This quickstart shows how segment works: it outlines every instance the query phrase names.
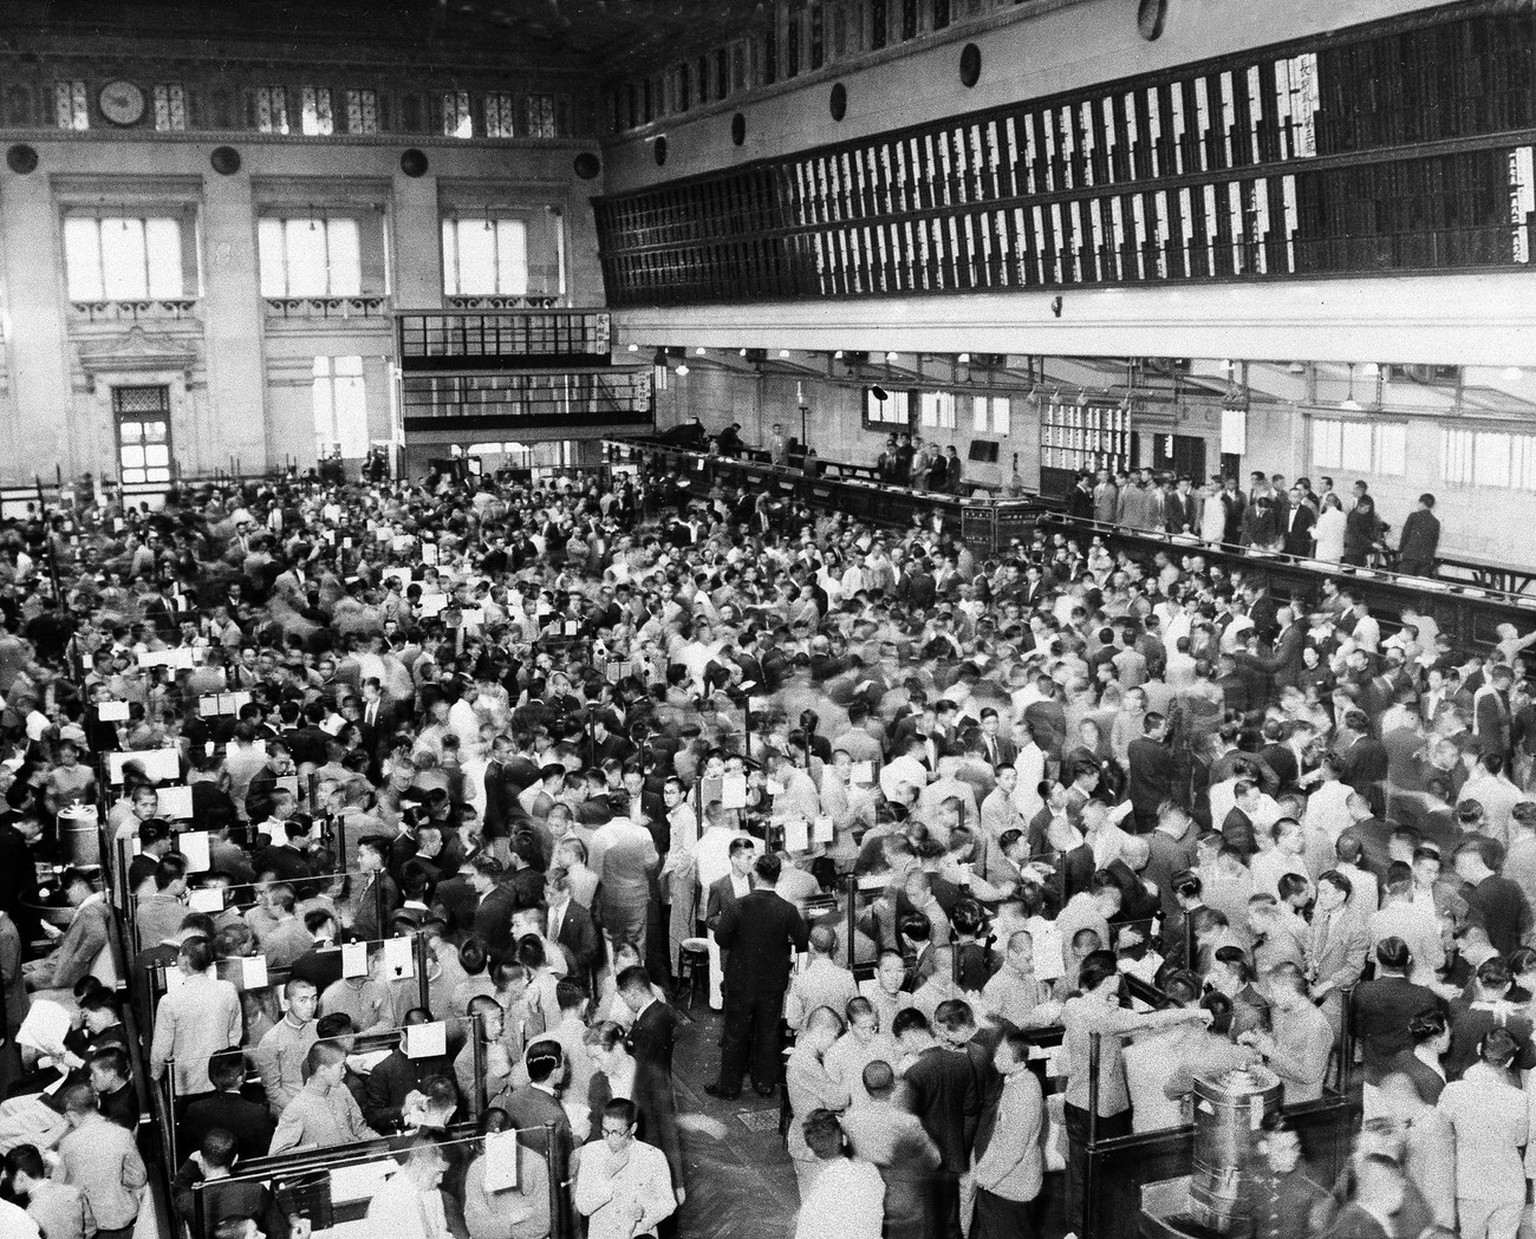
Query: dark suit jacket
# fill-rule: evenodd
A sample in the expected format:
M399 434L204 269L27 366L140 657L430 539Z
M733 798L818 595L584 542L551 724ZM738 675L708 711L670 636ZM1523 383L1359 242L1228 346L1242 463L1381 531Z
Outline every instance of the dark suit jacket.
M419 1088L423 1075L421 1064L428 1060L410 1060L398 1048L371 1070L365 1082L363 1112L367 1124L377 1131L386 1132L392 1129L400 1118L405 1101L409 1093Z
M338 947L312 949L292 962L289 977L307 980L314 984L318 992L323 994L329 985L342 979L342 952Z
M1290 520L1291 512L1287 512L1285 530L1283 538L1283 550L1286 554L1302 557L1311 557L1315 540L1313 532L1316 521L1316 515L1308 505L1303 504L1294 510L1294 523Z
M1246 857L1254 854L1257 850L1254 823L1245 812L1237 807L1233 807L1229 812L1222 824L1221 832L1226 843L1242 851Z
M641 1071L654 1070L670 1076L675 1032L680 1022L677 1012L665 1002L657 1000L639 1014L627 1037L627 1044Z
M1439 1009L1440 1001L1433 992L1402 977L1386 976L1356 985L1351 997L1351 1014L1353 1030L1362 1047L1366 1082L1378 1086L1383 1077L1391 1072L1394 1059L1400 1054L1411 1053L1414 1043L1408 1028L1412 1017Z
M738 901L730 874L728 874L711 884L706 894L705 922L711 928L716 928L726 909L734 906Z
M910 1107L940 1151L942 1169L949 1174L963 1174L969 1169L970 1153L981 1111L980 1092L972 1059L966 1052L935 1046L922 1052L904 1074L909 1088Z
M569 901L564 912L556 942L565 953L569 972L572 977L584 977L599 963L601 952L601 938L590 912L573 900Z
M755 890L724 911L716 931L716 939L721 949L728 952L725 968L725 982L734 995L762 996L785 992L789 982L791 951L802 952L808 949L808 931L804 921L794 906L771 890Z
M1146 830L1154 823L1157 807L1164 800L1174 797L1178 766L1177 758L1168 746L1143 735L1132 741L1128 748L1129 765L1127 791L1136 814L1138 826Z
M1399 548L1400 561L1410 566L1421 567L1432 567L1437 551L1441 523L1432 513L1421 508L1409 513L1403 524Z
M473 907L473 931L486 943L491 954L499 959L509 955L514 945L511 932L511 917L517 906L514 895L504 887L495 886Z
M276 1125L269 1107L236 1093L220 1092L193 1101L187 1109L181 1131L181 1146L189 1155L199 1149L205 1136L216 1128L228 1131L236 1138L239 1157L243 1160L265 1157Z
M466 875L442 881L437 887L434 896L434 901L441 906L453 932L461 936L473 932L478 898Z

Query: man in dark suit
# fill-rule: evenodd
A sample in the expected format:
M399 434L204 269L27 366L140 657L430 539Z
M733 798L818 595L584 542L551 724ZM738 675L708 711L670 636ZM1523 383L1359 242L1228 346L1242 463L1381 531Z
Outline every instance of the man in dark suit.
M477 899L473 914L473 931L486 945L491 956L498 960L509 958L514 945L511 934L511 917L517 906L514 894L497 882L504 868L494 856L484 853L476 855L470 866L469 880Z
M1012 739L1000 733L1000 718L997 710L990 706L982 709L980 718L982 747L989 764L995 769L1002 766L1013 766L1017 758L1017 748Z
M1165 496L1164 506L1166 531L1171 534L1193 534L1198 532L1200 517L1200 497L1193 491L1191 478L1187 475L1180 475L1177 481L1177 489Z
M1400 538L1398 570L1405 574L1419 576L1433 576L1440 532L1440 523L1433 513L1436 497L1426 492L1419 497L1419 507L1405 518Z
M647 1141L662 1149L672 1170L674 1186L683 1186L683 1162L676 1118L676 1104L672 1078L673 1037L681 1019L674 1009L657 997L648 970L637 965L623 970L616 979L617 992L636 1018L625 1042L636 1064L633 1099L647 1119Z
M1285 516L1282 550L1285 554L1308 559L1312 555L1315 542L1313 531L1316 521L1316 514L1306 502L1303 490L1299 487L1291 487L1289 508Z
M770 853L759 858L754 865L754 890L722 914L715 939L727 954L725 972L724 1042L718 1083L705 1086L710 1095L727 1099L738 1096L749 1059L755 1089L761 1096L772 1096L780 1073L781 1023L784 997L789 983L791 953L808 950L808 930L797 909L775 892L782 865L778 857Z
M1156 827L1158 807L1166 800L1174 798L1178 772L1178 760L1165 742L1167 723L1165 716L1155 711L1146 714L1143 720L1144 735L1132 741L1128 747L1128 795L1131 802L1137 831L1146 834Z
M564 869L554 865L545 876L544 899L548 909L548 938L559 946L566 959L568 976L585 984L592 977L601 957L601 937L589 911L572 898L570 882Z
M377 1131L386 1133L400 1128L405 1101L411 1092L420 1090L424 1080L432 1075L450 1075L451 1069L443 1060L427 1058L411 1059L405 1053L405 1035L402 1031L399 1043L388 1056L374 1067L365 1081L363 1111L367 1125ZM431 1023L431 1015L420 1007L406 1012L403 1023L407 1027Z
M970 1155L981 1113L980 1090L971 1057L938 1044L926 1017L914 1007L898 1011L891 1028L900 1049L914 1058L904 1075L908 1090L909 1107L939 1150L941 1162L930 1186L925 1234L935 1239L959 1239L961 1234L959 1180L970 1168Z
M266 1156L276 1124L269 1107L245 1097L240 1093L246 1079L243 1053L236 1048L219 1052L209 1059L208 1075L215 1091L193 1101L188 1107L182 1125L180 1144L183 1148L199 1149L208 1132L218 1128L228 1131L235 1137L240 1158L249 1160Z
M1366 1086L1378 1088L1383 1077L1391 1072L1396 1056L1413 1050L1414 1041L1409 1029L1412 1018L1441 1010L1441 1000L1431 991L1407 980L1413 958L1403 938L1392 936L1381 940L1376 947L1377 975L1375 979L1358 983L1351 997L1352 1028L1362 1047Z

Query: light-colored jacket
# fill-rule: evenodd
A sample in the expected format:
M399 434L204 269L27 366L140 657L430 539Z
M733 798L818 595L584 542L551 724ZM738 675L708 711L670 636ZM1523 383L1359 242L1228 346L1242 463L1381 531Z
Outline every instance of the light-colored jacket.
M995 1127L984 1151L973 1163L973 1174L978 1188L1011 1201L1032 1201L1039 1195L1043 1180L1043 1151L1042 1147L1043 1099L1041 1087L1033 1071L1017 1070L1006 1078L998 1104Z

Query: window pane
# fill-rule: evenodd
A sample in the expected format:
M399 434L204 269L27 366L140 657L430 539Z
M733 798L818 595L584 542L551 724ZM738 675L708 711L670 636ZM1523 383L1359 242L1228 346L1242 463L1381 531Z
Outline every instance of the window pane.
M1009 397L1004 396L992 398L992 428L994 433L1003 436L1008 436L1011 432L1011 403Z
M361 290L361 270L359 226L355 219L336 219L328 222L329 258L329 293L334 296L358 296Z
M258 238L261 296L278 299L287 295L283 251L284 221L273 218L261 218L258 223Z
M1376 469L1378 473L1402 477L1406 472L1406 424L1383 424L1376 427L1377 439Z
M169 218L156 218L145 221L148 267L149 295L163 298L180 298L186 290L183 276L180 227L177 221Z
M976 396L972 398L972 429L978 433L986 433L990 426L988 397Z
M1474 442L1474 475L1476 486L1508 487L1510 470L1510 435L1504 433L1476 432Z
M460 220L454 222L457 254L457 292L464 295L485 295L498 293L496 257L496 231L484 221Z
M318 221L311 219L294 219L285 221L288 290L290 296L320 296L326 293L326 266L325 235Z
M162 443L147 447L145 451L145 463L149 468L166 467L169 463L169 448Z
M168 437L168 424L163 421L151 421L142 423L143 434L146 441L150 443L165 443Z
M460 292L457 270L457 221L445 219L442 223L442 254L444 278L444 290L446 295L454 295Z
M144 437L144 427L142 423L135 421L125 421L120 424L120 438L124 444L141 442Z
M104 293L108 300L125 300L145 297L147 291L144 222L117 217L101 219Z
M120 449L121 464L126 468L142 468L145 463L146 452L143 446L125 444Z
M1356 467L1365 468L1371 460L1371 425L1366 422L1349 421L1342 423L1341 458L1340 465L1347 461Z
M527 292L528 286L526 227L522 221L501 220L496 223L497 265L496 291L505 294L519 295Z
M343 456L354 458L366 456L368 442L365 392L363 379L359 375L335 380L334 409L337 437ZM361 357L336 359L354 364L361 369Z
M335 375L340 376L361 376L363 372L363 360L361 356L341 356L331 359Z
M104 297L101 276L100 238L98 221L92 218L70 217L65 220L64 231L68 294L71 299L79 301L100 300Z

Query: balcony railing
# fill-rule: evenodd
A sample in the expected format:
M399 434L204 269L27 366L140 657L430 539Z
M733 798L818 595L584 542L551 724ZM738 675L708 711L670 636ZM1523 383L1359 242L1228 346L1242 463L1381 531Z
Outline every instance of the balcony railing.
M144 320L181 320L195 318L200 301L195 298L180 298L174 299L146 298L124 300L70 301L70 317L76 321L95 322L138 322Z
M445 300L449 308L459 310L538 310L562 308L567 300L562 296L554 294L525 294L514 295L447 296Z
M265 299L268 317L284 319L344 319L359 318L382 319L388 316L389 298L384 296L352 296L348 297L297 297Z

